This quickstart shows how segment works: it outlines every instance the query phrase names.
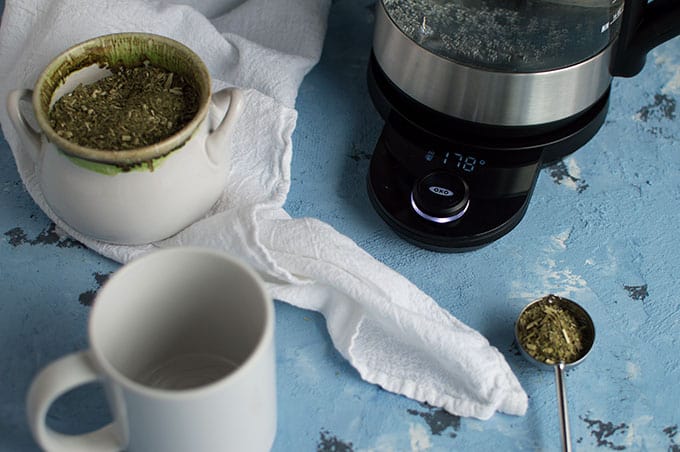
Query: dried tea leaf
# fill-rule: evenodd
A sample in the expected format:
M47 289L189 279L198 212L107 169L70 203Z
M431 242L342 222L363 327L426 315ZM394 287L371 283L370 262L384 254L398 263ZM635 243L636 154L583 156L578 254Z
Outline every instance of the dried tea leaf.
M159 142L180 130L194 117L198 110L198 95L194 87L182 77L174 73L152 65L146 64L142 66L129 68L121 67L111 75L89 85L80 85L74 90L57 101L48 114L50 124L57 134L79 145L95 149L124 150L146 146Z
M568 309L555 302L555 296L548 296L529 306L518 320L517 328L518 339L529 355L541 362L552 365L560 362L571 363L579 359L584 351L584 336L585 326L581 325L575 315Z

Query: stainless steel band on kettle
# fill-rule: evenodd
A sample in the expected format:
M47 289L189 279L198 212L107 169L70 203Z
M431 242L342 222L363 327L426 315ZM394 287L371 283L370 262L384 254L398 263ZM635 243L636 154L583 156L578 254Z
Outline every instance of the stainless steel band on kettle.
M402 31L389 16L382 1L376 3L376 18L373 47L377 61L390 80L413 99L441 113L472 122L498 126L528 126L548 123L564 119L582 112L602 97L609 87L612 78L609 68L612 56L612 45L585 61L565 67L541 72L502 72L468 66L440 56L418 45Z

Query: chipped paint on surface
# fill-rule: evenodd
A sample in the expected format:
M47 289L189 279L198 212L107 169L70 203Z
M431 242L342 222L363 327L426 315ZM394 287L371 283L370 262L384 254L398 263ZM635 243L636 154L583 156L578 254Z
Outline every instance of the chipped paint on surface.
M635 115L636 120L646 123L652 119L659 120L663 119L670 120L674 120L676 116L677 101L674 97L664 94L654 94L654 101L640 108Z
M587 424L590 434L595 439L597 447L605 447L614 450L625 450L626 446L620 442L627 437L629 427L626 423L614 424L611 422L591 419L587 418L581 418Z
M320 379L317 363L310 359L309 355L305 353L300 353L299 351L294 354L295 358L294 362L297 374L305 379L307 382L314 383L318 382Z
M354 143L352 143L351 151L348 157L356 162L358 162L363 160L367 161L371 159L372 154L364 150L359 146Z
M345 442L340 440L335 436L331 434L328 430L322 430L320 433L320 439L317 445L317 452L354 452L353 445L351 442Z
M569 240L571 233L571 228L566 230L561 233L551 237L551 244L558 250L567 250L567 241Z
M79 301L81 305L88 306L92 306L93 303L96 296L97 292L108 279L111 275L111 273L107 273L107 274L95 272L96 273L92 273L96 283L96 288L91 290L87 290L79 295Z
M676 444L675 437L678 432L678 424L670 426L663 429L663 432L667 437L669 441L668 450L670 452L680 452L680 444Z
M425 409L424 411L412 409L407 410L408 413L412 415L421 417L426 422L430 429L430 434L438 436L445 432L448 432L448 437L455 438L460 427L460 417L451 414L444 410L439 408L435 408L423 403L419 404Z
M664 52L656 52L655 65L664 67L664 72L668 74L669 78L668 82L664 84L661 90L662 94L680 93L680 64L673 62L677 59L677 55Z
M640 372L640 367L636 364L630 361L626 361L626 372L627 378L632 380L636 380L639 378Z
M575 158L570 158L553 163L547 167L550 176L556 184L565 186L574 190L578 193L584 192L589 186L587 182L581 178L581 170L577 163Z
M420 424L411 423L409 426L409 433L411 452L419 452L429 450L432 446L429 435L424 426Z
M651 415L643 415L634 419L628 423L628 428L622 443L624 447L638 450L642 448L642 444L640 444L639 439L640 436L638 432L647 428L651 425L654 419ZM650 443L649 447L651 447Z
M586 280L580 275L565 267L554 259L546 259L537 266L532 274L531 282L524 280L513 281L510 293L510 298L531 299L536 299L544 296L547 288L557 295L572 298L576 295L576 299L581 298L577 295L582 294L588 291L588 285Z
M646 284L634 286L632 285L624 285L624 289L628 292L629 297L634 300L638 300L643 301L649 296L647 283Z
M665 94L670 93L676 93L680 92L680 65L676 67L675 73L668 83L663 86L661 92Z
M30 239L22 227L15 227L3 233L11 246L16 247L23 245L55 245L62 248L79 247L85 247L81 243L67 235L52 222L47 228L42 230L37 236Z

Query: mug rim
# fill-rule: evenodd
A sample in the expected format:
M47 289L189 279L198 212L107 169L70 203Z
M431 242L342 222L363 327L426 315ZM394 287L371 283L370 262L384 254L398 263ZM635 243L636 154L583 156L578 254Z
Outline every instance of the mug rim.
M104 376L131 391L148 397L170 399L192 398L209 394L231 384L235 380L239 379L254 366L273 344L275 315L273 299L269 295L266 290L263 279L249 266L239 259L225 252L201 247L188 246L184 247L166 248L149 252L133 260L119 268L104 284L95 297L95 301L88 319L88 332L89 352L93 355L98 367L103 371ZM183 389L169 389L155 388L139 383L118 370L105 355L98 345L95 339L94 322L98 311L97 302L109 288L120 280L124 280L130 272L135 272L139 266L148 266L152 260L167 259L173 255L199 255L215 257L240 269L254 282L258 290L258 297L263 302L265 318L263 328L256 343L243 362L238 365L233 371L214 381L200 386Z
M58 149L70 156L101 163L119 165L134 165L160 158L181 147L191 138L208 113L212 91L212 83L210 74L204 62L192 49L178 41L163 35L141 32L120 32L97 36L71 46L52 59L40 74L34 86L32 100L35 117L42 131L50 142L54 143ZM53 74L59 71L63 64L72 60L74 55L84 53L90 49L104 46L108 43L126 39L151 40L179 51L189 59L194 67L192 72L196 73L196 80L203 80L206 85L205 93L199 93L199 108L193 118L178 131L162 140L146 146L124 150L100 149L83 146L59 136L50 125L47 114L42 107L41 91ZM62 75L59 83L73 72L93 64L101 64L101 60L84 58L89 64L77 67Z

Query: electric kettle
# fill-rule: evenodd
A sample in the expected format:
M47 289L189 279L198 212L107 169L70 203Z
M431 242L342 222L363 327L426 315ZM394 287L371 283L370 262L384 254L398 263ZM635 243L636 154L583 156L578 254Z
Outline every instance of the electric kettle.
M382 0L377 3L372 52L368 69L368 83L371 99L386 123L372 156L368 177L368 195L377 212L400 236L424 248L449 252L473 250L498 239L514 228L525 214L540 168L577 150L596 134L606 117L613 76L634 77L644 67L647 51L680 34L680 3L676 0L534 0Z

